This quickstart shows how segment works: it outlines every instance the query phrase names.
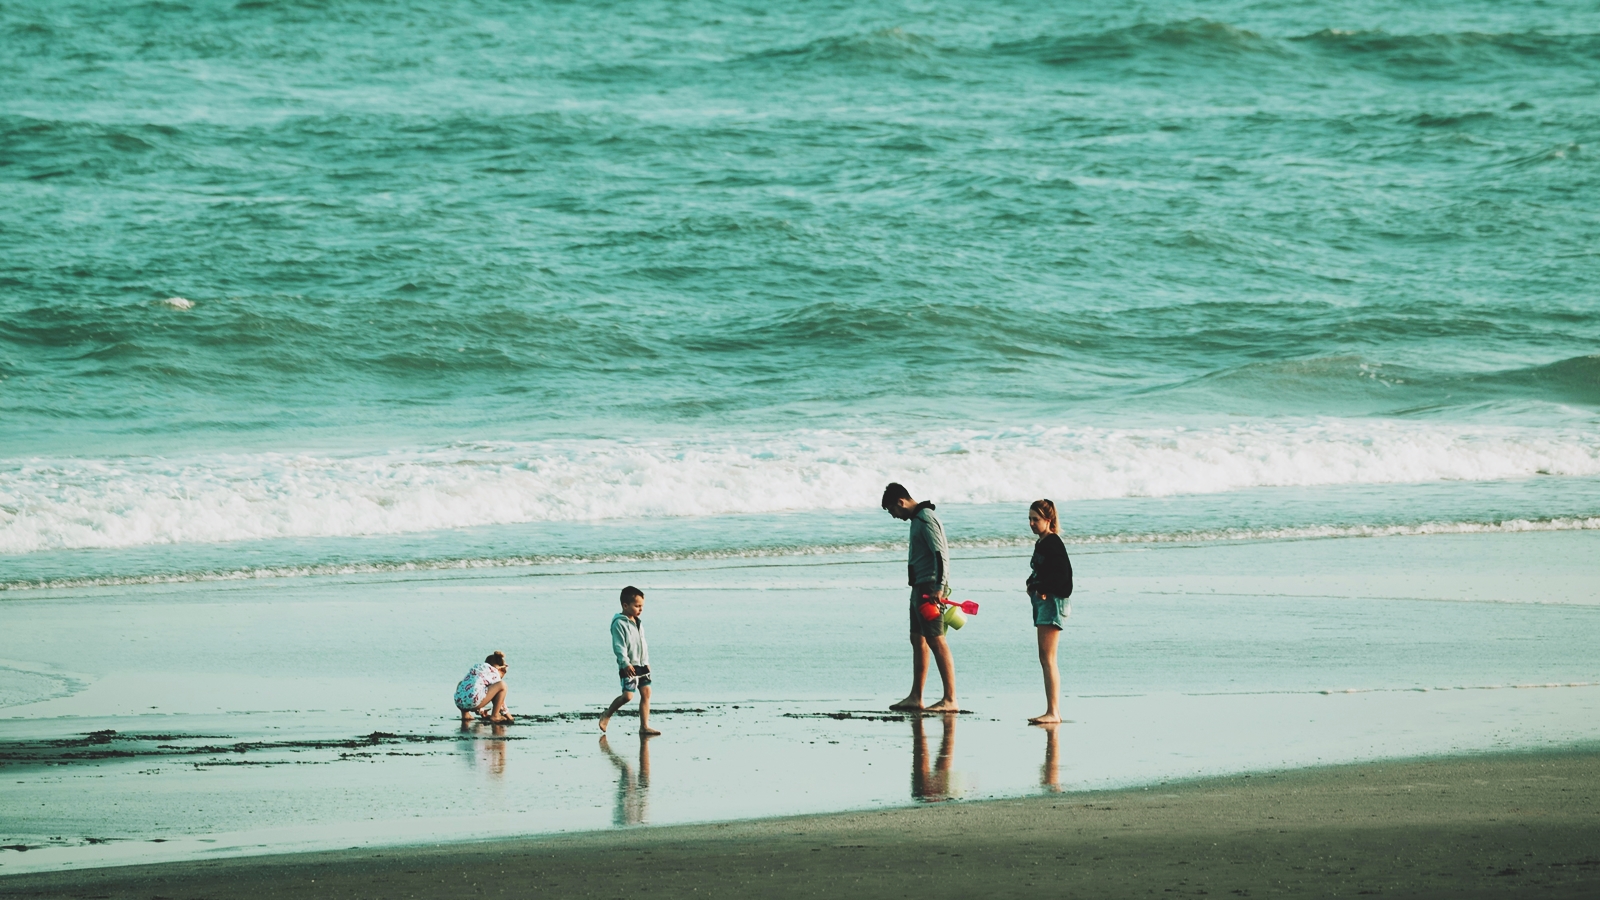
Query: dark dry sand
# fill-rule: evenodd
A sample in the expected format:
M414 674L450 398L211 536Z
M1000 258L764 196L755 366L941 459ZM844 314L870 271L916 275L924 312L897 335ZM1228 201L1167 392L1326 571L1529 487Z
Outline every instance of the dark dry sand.
M0 896L66 898L209 898L324 897L444 898L522 896L625 898L842 896L861 897L1217 896L1600 897L1600 751L1588 750L1371 764L1220 779L1132 791L1080 794L709 825L651 828L472 844L248 858L0 877Z

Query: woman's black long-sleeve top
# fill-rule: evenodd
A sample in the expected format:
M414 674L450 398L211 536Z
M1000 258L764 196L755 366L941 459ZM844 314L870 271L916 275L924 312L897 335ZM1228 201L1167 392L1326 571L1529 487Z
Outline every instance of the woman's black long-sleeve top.
M1069 556L1059 535L1047 532L1037 540L1031 559L1031 573L1027 581L1027 588L1031 597L1040 594L1053 597L1070 597L1073 589L1073 574Z

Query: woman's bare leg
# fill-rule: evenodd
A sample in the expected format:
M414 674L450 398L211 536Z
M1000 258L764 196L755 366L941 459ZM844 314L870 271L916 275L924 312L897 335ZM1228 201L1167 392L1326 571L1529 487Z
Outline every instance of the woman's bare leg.
M504 682L498 682L490 686L483 701L474 711L482 715L490 721L502 721L512 719L506 711L505 704L508 692Z
M1051 625L1036 625L1039 659L1043 672L1044 683L1047 700L1047 711L1042 715L1028 719L1031 724L1052 724L1060 722L1059 709L1059 673L1057 661L1057 647L1061 630Z

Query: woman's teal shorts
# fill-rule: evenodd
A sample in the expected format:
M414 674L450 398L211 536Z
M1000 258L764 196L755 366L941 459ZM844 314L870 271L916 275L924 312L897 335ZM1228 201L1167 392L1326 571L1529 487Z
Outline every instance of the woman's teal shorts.
M1065 621L1070 615L1070 602L1068 598L1062 597L1043 597L1035 596L1031 598L1032 603L1033 621L1035 626L1052 626L1058 629L1063 629Z

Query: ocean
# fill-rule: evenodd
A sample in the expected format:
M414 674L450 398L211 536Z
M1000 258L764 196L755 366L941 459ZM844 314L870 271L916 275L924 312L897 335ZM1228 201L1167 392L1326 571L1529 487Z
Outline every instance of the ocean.
M0 588L723 554L783 554L886 545L901 538L875 507L889 479L941 504L958 545L1027 540L1023 506L1039 496L1061 502L1069 539L1083 541L1600 527L1600 105L1600 9L1582 2L1081 4L814 3L245 2L6 3L0 27Z

